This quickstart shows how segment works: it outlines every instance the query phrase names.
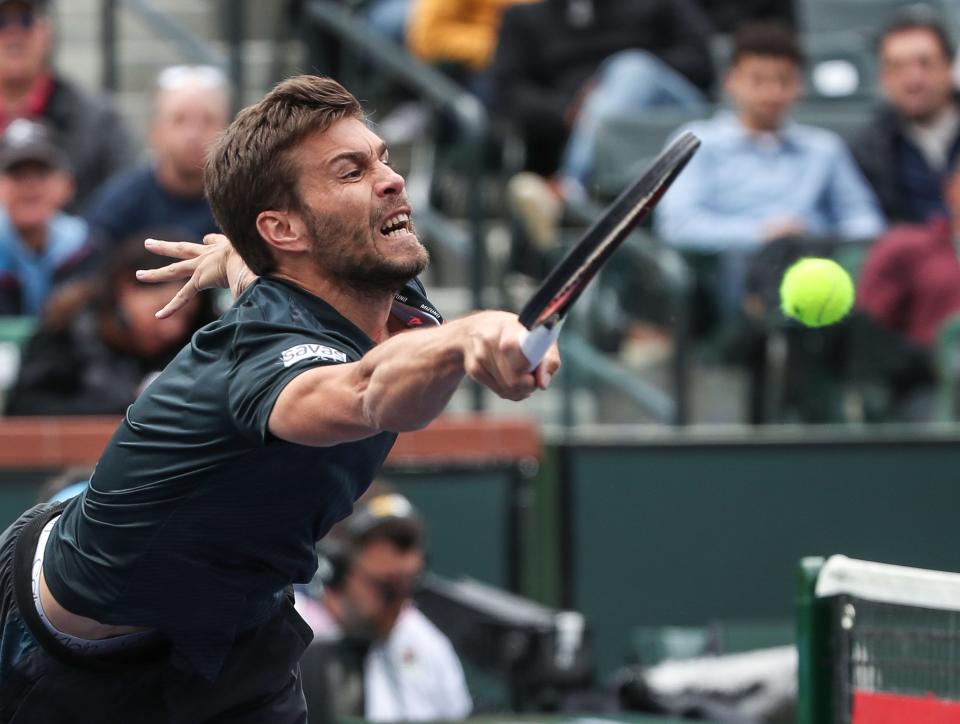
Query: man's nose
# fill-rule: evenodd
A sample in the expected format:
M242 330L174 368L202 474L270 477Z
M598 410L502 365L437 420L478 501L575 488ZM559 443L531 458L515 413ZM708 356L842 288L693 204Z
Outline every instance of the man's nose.
M378 196L384 196L397 195L403 192L405 187L405 182L403 177L392 168L384 164L381 171L381 175L376 184L376 192Z

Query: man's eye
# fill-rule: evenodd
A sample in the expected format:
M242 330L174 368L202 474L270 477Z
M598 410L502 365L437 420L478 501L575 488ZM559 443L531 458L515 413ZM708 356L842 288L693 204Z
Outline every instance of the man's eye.
M392 168L394 166L393 165L392 161L388 158L384 158L380 161L385 165Z
M361 174L360 169L353 169L343 174L343 178L359 178Z

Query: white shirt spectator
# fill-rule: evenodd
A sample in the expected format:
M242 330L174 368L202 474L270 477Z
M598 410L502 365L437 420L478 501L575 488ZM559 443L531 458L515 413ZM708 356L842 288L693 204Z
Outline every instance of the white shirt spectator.
M403 610L388 638L372 644L364 663L364 718L373 722L454 720L466 718L472 710L472 700L466 685L462 666L448 638L414 606L410 605ZM296 604L297 610L310 624L318 638L334 638L340 634L338 625L325 607L298 592Z

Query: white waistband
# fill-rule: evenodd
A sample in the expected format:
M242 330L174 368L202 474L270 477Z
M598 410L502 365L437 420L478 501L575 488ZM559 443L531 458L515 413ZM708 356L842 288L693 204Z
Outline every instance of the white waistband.
M145 639L154 635L153 631L136 632L102 639L84 639L64 633L55 628L44 612L40 596L40 577L46 545L55 524L59 516L55 516L45 526L40 534L32 568L32 581L31 588L36 611L50 633L63 645L80 654L99 654L112 652L123 649L131 645L140 643Z

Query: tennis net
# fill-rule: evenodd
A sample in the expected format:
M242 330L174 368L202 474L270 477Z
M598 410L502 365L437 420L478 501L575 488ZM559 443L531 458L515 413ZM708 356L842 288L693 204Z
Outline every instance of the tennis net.
M800 724L901 724L935 724L960 721L960 574L890 565L833 556L828 559L803 559L798 601L799 692L798 709Z

